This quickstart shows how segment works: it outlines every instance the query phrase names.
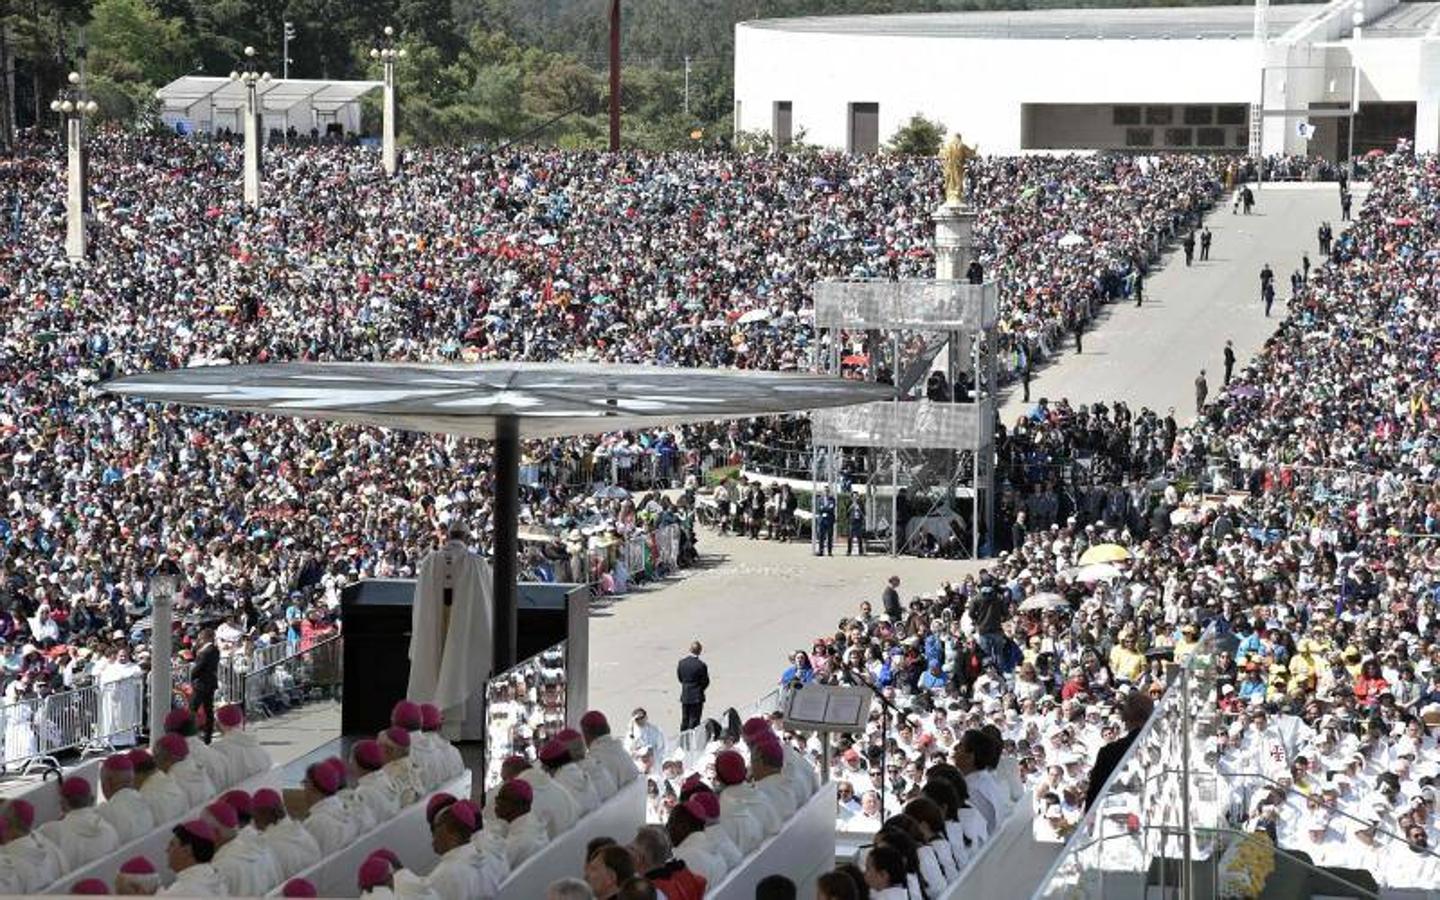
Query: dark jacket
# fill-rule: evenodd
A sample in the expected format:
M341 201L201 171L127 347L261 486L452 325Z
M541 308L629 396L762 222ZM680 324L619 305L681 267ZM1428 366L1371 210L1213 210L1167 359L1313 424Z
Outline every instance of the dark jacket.
M978 634L995 634L1001 632L1007 609L1007 595L992 586L982 586L971 603L971 616Z
M886 614L890 616L893 622L898 623L903 615L898 592L893 588L887 585L882 595L882 607Z
M191 670L191 682L197 689L214 691L218 686L218 667L220 660L220 654L217 647L212 643L199 650L194 664Z
M1140 730L1136 729L1116 740L1104 745L1099 751L1090 773L1085 806L1087 811L1097 798L1101 789L1132 744Z
M680 703L684 704L703 703L705 699L705 692L710 683L707 666L698 656L690 655L680 660L677 666L677 678L681 685Z

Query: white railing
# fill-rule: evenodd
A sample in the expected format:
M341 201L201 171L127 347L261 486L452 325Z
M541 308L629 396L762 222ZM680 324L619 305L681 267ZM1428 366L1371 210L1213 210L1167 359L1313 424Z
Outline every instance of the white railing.
M130 677L0 706L0 750L5 768L43 762L58 769L54 754L69 750L84 752L110 750L117 743L132 743L143 727L145 711L145 678L141 674Z

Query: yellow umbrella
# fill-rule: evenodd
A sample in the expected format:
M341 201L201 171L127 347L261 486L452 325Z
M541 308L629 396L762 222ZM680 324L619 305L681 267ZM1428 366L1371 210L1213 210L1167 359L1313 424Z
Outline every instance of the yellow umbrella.
M1111 563L1133 559L1133 554L1126 548L1120 545L1112 543L1094 545L1086 550L1079 559L1079 564L1083 566L1095 563L1107 562Z

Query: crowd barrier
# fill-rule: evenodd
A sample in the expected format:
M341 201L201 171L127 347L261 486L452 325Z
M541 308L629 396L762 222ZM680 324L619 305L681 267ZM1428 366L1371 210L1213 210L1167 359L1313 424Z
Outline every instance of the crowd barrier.
M95 752L108 751L118 744L133 743L143 726L145 713L145 676L136 676L0 706L0 737L3 741L3 764L5 769L41 762L52 768L60 768L53 756L64 751Z
M559 879L569 877L583 877L587 844L593 839L604 836L612 838L623 845L628 844L645 821L646 791L644 777L635 777L594 811L582 818L571 828L550 840L541 852L522 862L503 882L496 896L498 900L532 900L541 896L546 886Z
M457 797L469 797L471 790L471 776L468 771L424 795L417 802L407 805L399 814L351 842L341 850L293 876L309 879L322 897L357 897L359 893L357 874L360 866L375 849L385 848L394 851L408 869L414 872L428 872L438 860L431 843L431 835L426 818L427 800L436 793L447 792ZM270 895L279 896L280 885Z
M640 583L672 572L678 568L682 537L680 525L665 525L647 533L633 535L620 543L605 547L592 547L587 550L588 570L594 579L600 583L602 593L624 593L632 583ZM624 572L619 571L618 563L624 563Z
M836 798L834 782L827 782L772 836L766 839L717 885L706 891L706 900L753 900L757 884L769 875L780 874L787 876L797 885L801 898L814 896L816 879L835 865L835 820Z
M49 895L62 895L70 893L70 889L76 882L89 878L95 878L112 885L122 863L135 856L144 856L162 872L166 871L166 850L172 836L172 829L183 822L200 817L205 806L216 798L212 797L204 804L189 811L179 818L159 825L146 835L120 847L117 851L67 874L43 892ZM282 787L282 770L273 768L224 790L240 789L252 794L257 790L267 787L278 790Z

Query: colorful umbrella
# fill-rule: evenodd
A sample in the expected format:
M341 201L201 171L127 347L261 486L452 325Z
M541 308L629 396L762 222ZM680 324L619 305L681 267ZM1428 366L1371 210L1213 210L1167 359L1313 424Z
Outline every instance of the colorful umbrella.
M1079 559L1079 565L1086 566L1096 563L1113 563L1133 559L1133 554L1126 548L1120 545L1112 543L1094 545L1086 550Z

